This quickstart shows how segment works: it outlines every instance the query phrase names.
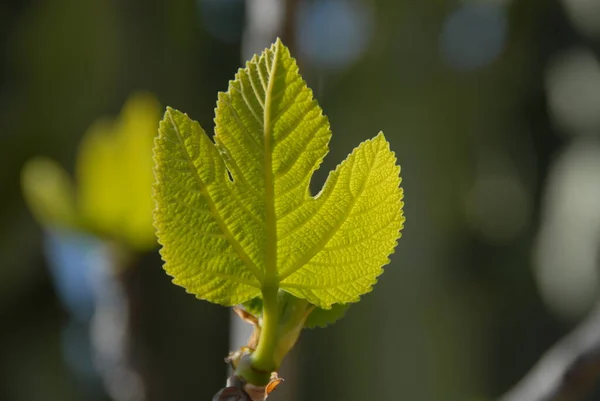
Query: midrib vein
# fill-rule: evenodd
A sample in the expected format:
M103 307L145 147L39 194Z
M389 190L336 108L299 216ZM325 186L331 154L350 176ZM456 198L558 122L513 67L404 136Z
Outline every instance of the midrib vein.
M274 180L273 170L272 151L273 146L272 141L273 137L271 119L271 107L272 95L280 46L276 45L268 78L267 88L265 92L265 96L263 116L264 152L264 178L265 188L266 226L267 242L266 240L265 281L270 286L278 284L277 260L277 229L276 224ZM267 63L268 59L268 52L265 55L265 65L269 71Z
M214 202L207 189L205 184L199 175L186 147L182 136L178 128L173 119L171 112L168 113L170 122L176 135L193 175L196 180L201 192L206 200L210 211L221 229L225 237L244 263L252 272L256 277L258 281L262 284L264 278L259 268L255 265L239 243L228 229L223 218L218 211Z

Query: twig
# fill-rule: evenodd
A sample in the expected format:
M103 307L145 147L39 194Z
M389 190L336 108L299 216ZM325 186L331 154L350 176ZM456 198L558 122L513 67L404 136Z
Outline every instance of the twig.
M591 391L600 378L600 303L598 303L585 320L547 352L527 375L514 387L499 399L499 401L567 401L579 400Z

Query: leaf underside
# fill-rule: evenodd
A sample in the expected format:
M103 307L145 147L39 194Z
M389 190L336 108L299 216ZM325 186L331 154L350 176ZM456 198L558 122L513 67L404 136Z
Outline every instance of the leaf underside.
M350 304L333 304L331 309L326 309L315 307L310 313L304 324L304 328L316 328L318 327L323 328L336 322L344 316ZM261 297L256 297L243 304L244 309L248 312L257 317L261 317L263 310L263 303Z
M350 304L333 304L331 309L327 309L315 308L310 314L305 322L304 327L309 328L316 328L318 327L323 328L331 324L335 323L339 319L343 318Z
M324 309L330 309L332 305L355 302L372 287L394 249L403 226L402 193L396 159L382 133L358 146L329 176L321 192L314 197L308 188L312 175L326 155L331 134L329 124L300 75L296 63L280 40L237 72L226 93L219 93L216 111L214 143L206 134L199 124L177 110L168 108L161 123L154 151L156 180L155 189L156 208L154 218L166 270L174 282L202 299L228 306L243 303L259 296L265 283L276 284L283 290Z

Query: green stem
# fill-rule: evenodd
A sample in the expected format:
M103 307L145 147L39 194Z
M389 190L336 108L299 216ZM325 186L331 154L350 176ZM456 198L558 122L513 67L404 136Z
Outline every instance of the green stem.
M272 373L278 369L277 363L275 357L279 339L279 316L278 293L278 285L274 284L263 286L263 312L260 336L258 342L257 348L249 358L244 358L240 361L236 370L236 374L248 383L258 386L263 386L268 384Z
M298 298L277 290L277 284L263 287L263 306L262 323L260 329L260 334L256 350L252 354L241 358L237 364L236 375L243 378L245 382L257 386L264 386L270 381L271 373L277 371L282 361L296 343L308 316L314 307L310 306L307 300Z
M260 337L257 348L252 355L252 365L258 370L271 372L277 369L275 358L275 351L277 347L279 338L279 325L278 290L276 285L263 288L263 305L262 328Z

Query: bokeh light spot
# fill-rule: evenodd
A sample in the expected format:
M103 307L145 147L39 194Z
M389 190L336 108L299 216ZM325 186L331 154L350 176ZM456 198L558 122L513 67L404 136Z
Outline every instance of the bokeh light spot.
M466 3L448 16L444 23L440 39L440 52L443 59L451 68L461 71L469 71L481 68L489 64L498 57L505 45L507 37L507 22L504 9L501 5L490 3Z
M204 27L211 35L220 40L227 43L235 43L241 41L244 25L245 9L243 0L199 0L199 7L201 15L201 19Z
M600 1L596 0L562 0L567 13L575 26L579 31L589 36L596 37L600 37Z
M534 254L536 279L542 297L551 310L561 317L574 320L584 315L597 299L600 286L598 271L598 246L600 239L600 182L600 143L594 138L585 137L577 139L560 157L554 165L550 173L544 198L542 223L538 236Z
M529 223L530 213L529 198L521 182L514 175L494 174L483 174L476 181L467 195L466 204L466 213L467 223L482 239L491 244L502 244L515 239L523 234Z
M581 133L586 133L600 129L600 65L592 53L586 49L579 48L570 50L557 56L549 65L546 75L546 83L549 106L553 117L558 125L574 134Z
M360 1L344 0L322 0L309 3L300 3L296 26L297 32L298 47L305 60L319 68L335 70L340 69L356 61L367 48L371 35L373 14L371 9Z

